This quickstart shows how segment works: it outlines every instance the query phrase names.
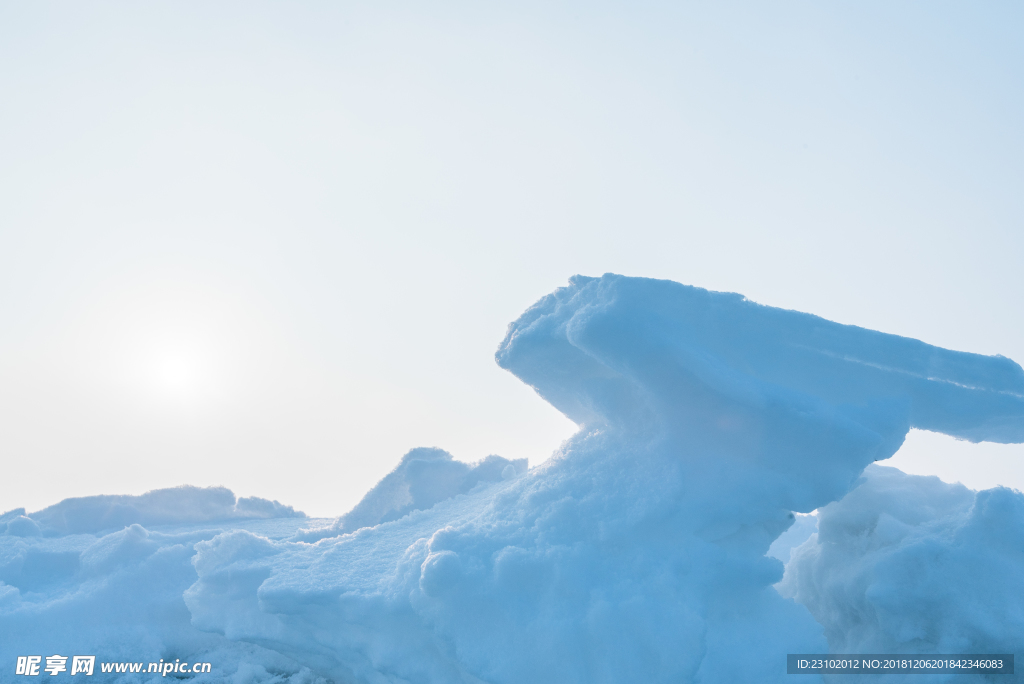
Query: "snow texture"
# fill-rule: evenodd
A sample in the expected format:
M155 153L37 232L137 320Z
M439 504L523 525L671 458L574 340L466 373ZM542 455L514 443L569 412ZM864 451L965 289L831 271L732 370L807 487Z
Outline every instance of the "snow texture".
M415 449L351 511L330 524L287 517L244 521L215 505L222 524L199 524L155 500L123 519L111 496L95 508L64 502L45 515L8 514L0 564L0 661L13 663L14 654L93 648L101 659L185 658L215 662L215 681L256 682L474 683L785 682L785 654L889 648L1011 648L1020 634L1021 494L1007 490L979 492L868 465L895 454L911 426L974 441L1024 442L1024 371L1010 359L957 352L670 282L608 275L580 278L542 299L510 326L496 359L581 428L540 468L491 456L471 467L436 449ZM243 509L290 514L261 504Z
M21 536L96 533L106 530L120 529L133 524L148 526L257 518L306 517L303 513L294 511L292 507L257 497L236 498L230 490L223 487L202 488L190 486L150 491L140 496L120 495L102 495L67 499L28 516L24 516L24 509L18 509L0 517L0 522L15 513L21 516L8 523L7 533ZM31 531L20 535L16 530Z
M137 503L158 501L174 522L146 528L136 522L113 532L40 534L40 528L49 529L18 509L5 515L7 534L0 537L0 683L31 680L14 674L17 655L96 655L98 661L154 662L162 659L214 663L213 672L188 679L197 682L251 682L305 684L327 681L287 657L255 645L229 641L222 636L195 629L182 595L197 578L192 561L196 544L229 530L246 529L267 539L288 536L311 521L282 506L279 510L287 517L263 518L233 516L235 497L224 488L204 495L225 505L187 512L187 508L204 499L203 489L177 488L132 498ZM81 527L105 527L110 507L129 497L90 497L92 506L80 506L81 498L45 510L82 511ZM158 681L160 676L102 675L97 664L90 681ZM195 518L210 514L218 520L182 525L182 516ZM52 677L44 674L39 680L65 681L71 671ZM264 515L270 506L257 504L256 510ZM156 509L146 513L158 520Z
M509 478L525 472L528 466L527 459L509 460L493 454L473 465L454 460L451 454L441 449L420 447L410 450L395 469L365 495L359 504L329 527L311 530L299 537L305 541L314 541L330 536L348 533L364 527L370 527L401 518L413 511L427 509L441 501L468 492L476 487Z
M978 492L931 477L912 476L895 469L873 465L867 468L862 483L843 499L820 509L819 530L794 552L778 591L804 604L824 627L831 649L840 653L1024 653L1024 494L1002 487ZM920 681L920 674L889 678L889 681ZM978 681L977 674L947 680ZM1007 681L1006 675L992 675L995 681Z
M789 563L792 551L808 540L811 535L817 533L818 517L814 514L795 515L793 525L779 536L771 545L766 555L776 558L785 564Z

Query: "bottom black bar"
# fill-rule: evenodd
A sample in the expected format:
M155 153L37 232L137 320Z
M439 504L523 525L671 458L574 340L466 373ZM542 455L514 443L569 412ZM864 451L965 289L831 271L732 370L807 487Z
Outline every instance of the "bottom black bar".
M1014 674L1014 654L947 654L925 655L890 654L863 654L849 655L827 654L787 654L787 674L910 674Z

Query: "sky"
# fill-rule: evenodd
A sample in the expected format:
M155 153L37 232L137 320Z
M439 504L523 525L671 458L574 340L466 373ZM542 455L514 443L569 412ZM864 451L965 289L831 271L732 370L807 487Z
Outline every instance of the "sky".
M493 453L542 463L575 430L574 425L493 361L508 322L575 273L662 277L956 349L1024 360L1024 129L1024 46L1019 39L1024 9L1011 3L652 3L35 2L0 0L0 457L0 509L38 509L73 495L135 493L182 484L229 486L237 495L270 497L320 517L344 513L413 446L438 446L469 462ZM1001 483L1024 490L1024 446L974 445L915 431L889 464L982 488Z

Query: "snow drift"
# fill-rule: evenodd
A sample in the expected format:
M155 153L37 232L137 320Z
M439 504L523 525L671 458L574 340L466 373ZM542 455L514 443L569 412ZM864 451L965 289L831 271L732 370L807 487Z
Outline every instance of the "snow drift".
M785 655L872 646L930 648L983 643L985 625L998 632L1016 627L1014 613L997 620L985 613L958 634L963 602L933 602L926 594L902 591L915 555L898 550L911 542L950 548L933 581L971 585L975 596L1006 604L1024 561L1013 553L1019 494L918 486L913 503L896 501L903 490L874 486L877 471L864 468L895 453L911 426L977 441L1024 442L1024 370L1008 359L957 352L670 282L608 276L575 279L532 307L510 326L496 359L581 427L579 432L539 469L493 457L471 467L438 450L414 450L352 512L326 526L289 518L153 531L141 523L104 535L16 536L29 522L8 523L7 548L20 548L22 567L32 553L64 554L32 567L64 567L36 588L24 571L0 590L5 629L16 619L18 648L32 652L55 648L46 625L86 609L67 604L97 599L118 572L162 598L161 608L125 627L110 613L85 632L98 651L142 649L162 657L217 653L220 681L306 681L317 676L333 682L767 682L785 679ZM963 559L955 531L971 526L972 534L1000 539L999 566L1011 579L999 584ZM900 536L862 522L888 506L908 513ZM782 578L789 547L781 538L799 513L822 509L818 533L807 515L789 537L795 551ZM859 631L851 628L864 602L874 605L876 620ZM926 619L949 639L907 637ZM851 520L882 536L867 543ZM65 511L63 531L78 529ZM16 652L2 641L6 661ZM888 572L880 585L866 580Z
M185 487L152 492L139 497L92 497L70 500L27 516L21 508L0 517L0 574L0 683L30 680L14 674L17 656L95 655L98 661L173 661L177 658L216 663L216 669L194 681L221 682L238 673L240 682L291 681L295 684L317 681L310 670L277 653L249 644L233 643L220 635L201 632L191 625L191 617L181 595L197 578L192 562L196 544L230 530L247 529L268 539L289 536L311 521L286 506L260 499L238 499L227 489ZM136 675L102 675L97 664L91 681L151 682ZM115 517L146 520L149 529L135 522L110 531ZM70 668L60 676L42 675L48 682L70 676Z
M185 524L236 519L297 517L304 518L304 514L278 502L254 497L236 498L230 490L223 487L202 488L190 486L150 491L140 496L120 495L105 495L71 498L27 516L24 509L16 509L0 516L0 524L7 522L7 533L22 536L92 533L123 528L133 524L149 526L160 525Z
M805 605L824 629L833 650L846 653L1024 653L1024 543L1024 494L1004 487L977 492L930 477L910 476L895 469L869 465L861 484L840 501L820 509L818 532L795 550L778 590ZM1006 675L993 676L994 680L1005 681ZM918 674L905 679L917 682Z

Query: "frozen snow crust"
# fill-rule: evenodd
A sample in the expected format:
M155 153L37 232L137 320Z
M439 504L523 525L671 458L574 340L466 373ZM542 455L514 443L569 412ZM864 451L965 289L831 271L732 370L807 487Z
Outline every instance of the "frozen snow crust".
M278 502L254 497L236 498L231 491L223 487L202 488L190 486L150 491L140 496L120 495L102 495L67 499L38 512L26 516L24 509L17 509L0 516L0 527L6 522L6 533L20 536L53 536L118 530L133 524L148 526L182 524L257 518L305 518L304 514Z
M819 510L819 531L795 550L778 591L804 604L824 627L831 649L845 653L1024 653L1024 494L1002 487L978 492L931 477L910 476L895 469L873 465L868 467L860 484L844 498ZM994 681L1015 680L1005 675L992 675ZM979 675L963 676L961 681L978 681ZM920 675L906 675L906 681L919 681Z
M51 656L96 655L95 675L83 681L141 682L161 679L153 675L102 675L99 661L155 662L160 660L215 663L212 673L189 679L200 682L232 681L228 675L238 675L237 682L285 682L314 684L317 680L309 669L279 654L254 645L232 642L221 635L201 632L191 625L191 616L181 595L198 578L192 563L196 544L230 530L245 529L267 538L288 537L311 522L305 516L275 502L251 498L238 500L225 488L185 487L155 491L138 497L105 496L71 499L28 516L20 508L0 516L0 575L0 682L32 681L30 677L14 675L17 656ZM70 658L67 672L52 677L44 673L40 681L78 681L83 674L70 678ZM142 520L146 523L113 524L117 519Z
M107 532L94 512L81 524L71 514L10 517L0 562L0 669L18 654L94 650L101 659L150 660L182 657L216 663L213 681L256 682L476 683L783 682L786 653L1013 648L1020 632L1024 506L1021 495L1008 489L979 492L867 465L895 454L911 425L975 441L1024 442L1024 371L1010 359L947 351L913 340L834 323L671 282L608 276L579 278L538 302L510 327L496 360L581 427L541 468L492 457L470 467L435 449L414 449L353 511L330 524L285 517L147 528L145 521ZM799 514L821 509L817 534L810 517L773 546Z

